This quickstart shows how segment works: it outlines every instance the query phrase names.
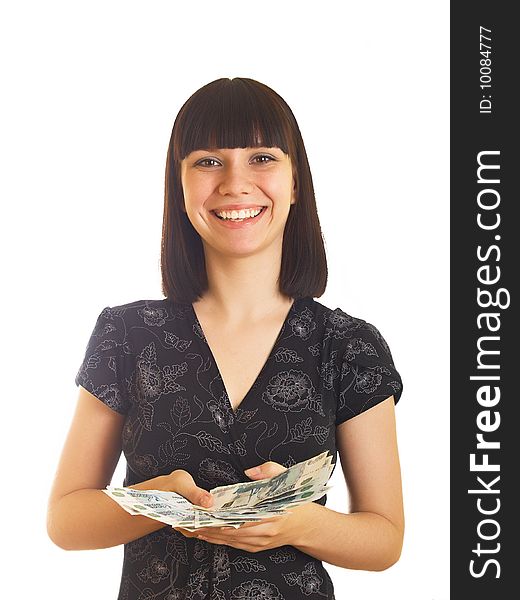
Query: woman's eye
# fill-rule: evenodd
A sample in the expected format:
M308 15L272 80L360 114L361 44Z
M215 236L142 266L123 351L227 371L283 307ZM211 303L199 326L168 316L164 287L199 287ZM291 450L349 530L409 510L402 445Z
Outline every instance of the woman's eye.
M267 164L267 163L272 161L275 160L274 158L268 155L259 155L253 158L255 159L252 160L263 159L269 159L266 161L257 161L261 164Z
M218 164L216 160L211 158L206 158L208 159L203 159L197 163L198 165L205 166L214 166L211 164L207 164L212 162Z

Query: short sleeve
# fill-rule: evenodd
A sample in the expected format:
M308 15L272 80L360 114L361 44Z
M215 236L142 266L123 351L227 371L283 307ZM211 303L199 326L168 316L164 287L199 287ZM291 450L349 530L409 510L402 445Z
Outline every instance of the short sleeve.
M129 358L129 351L126 341L126 329L123 316L125 311L109 307L105 307L99 315L87 345L83 360L75 378L75 383L82 386L113 410L121 414L127 414L129 406L126 375Z
M403 387L401 377L394 364L393 359L389 346L377 328L368 322L358 320L359 326L352 330L349 338L343 341L340 352L341 360L339 379L338 399L336 417L336 426L376 405L393 395L395 404L400 400Z

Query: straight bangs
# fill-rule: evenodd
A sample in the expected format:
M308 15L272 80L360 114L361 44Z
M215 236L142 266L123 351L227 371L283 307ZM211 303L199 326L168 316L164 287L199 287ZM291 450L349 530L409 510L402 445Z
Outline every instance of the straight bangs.
M272 90L266 86L245 78L226 79L222 78L204 86L191 96L179 112L174 130L177 134L173 140L174 161L178 163L195 150L209 150L219 148L277 147L293 159L295 153L289 123L290 117L284 109L282 99Z

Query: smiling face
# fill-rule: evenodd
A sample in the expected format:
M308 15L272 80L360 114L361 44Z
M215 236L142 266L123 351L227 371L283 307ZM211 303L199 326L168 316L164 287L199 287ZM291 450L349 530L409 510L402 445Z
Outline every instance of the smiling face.
M206 251L209 246L225 254L246 255L268 247L276 241L281 242L290 207L295 201L293 172L290 157L279 148L256 147L227 149L197 150L190 153L181 162L181 179L187 216L202 240ZM244 208L263 209L257 216L252 216L257 212L241 214L237 212ZM241 222L219 218L215 211L233 219L245 217Z

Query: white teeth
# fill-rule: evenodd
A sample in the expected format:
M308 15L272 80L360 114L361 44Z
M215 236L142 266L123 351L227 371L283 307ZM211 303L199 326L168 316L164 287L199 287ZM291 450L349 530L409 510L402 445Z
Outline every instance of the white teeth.
M214 211L221 219L231 219L235 220L248 218L257 216L262 210L262 208L257 209L244 209L237 211L238 210L226 211Z

